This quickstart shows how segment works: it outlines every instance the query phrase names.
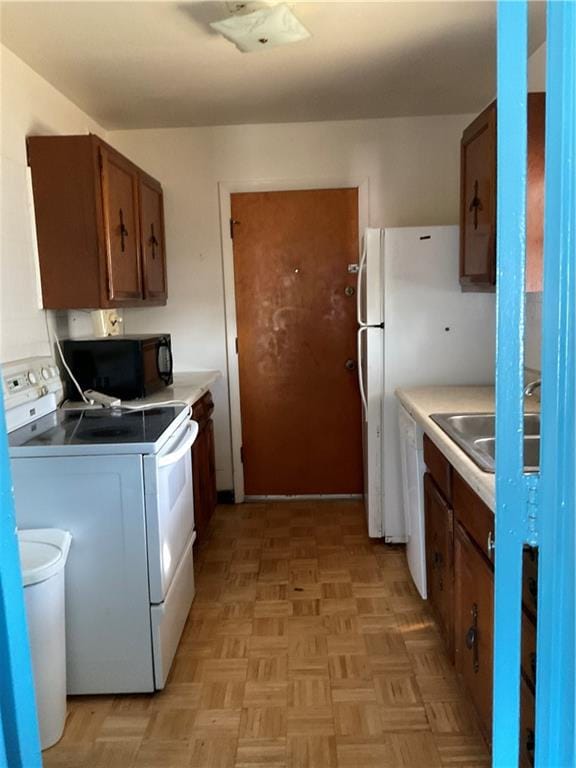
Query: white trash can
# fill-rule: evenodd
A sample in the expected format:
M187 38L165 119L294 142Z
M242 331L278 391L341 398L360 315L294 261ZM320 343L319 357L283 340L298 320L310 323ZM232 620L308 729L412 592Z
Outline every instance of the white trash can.
M56 529L34 529L18 531L20 554L35 691L42 751L53 745L62 737L66 716L66 664L65 631L64 569L71 542L71 533Z

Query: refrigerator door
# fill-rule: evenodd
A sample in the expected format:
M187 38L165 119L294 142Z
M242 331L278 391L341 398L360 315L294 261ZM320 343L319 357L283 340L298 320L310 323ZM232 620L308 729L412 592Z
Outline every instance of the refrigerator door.
M363 450L364 472L364 494L369 536L377 538L383 536L382 481L382 410L384 338L382 329L363 326L358 331L358 369L363 408Z
M357 297L357 307L358 325L363 326L381 326L383 319L383 303L384 279L383 258L384 251L383 244L383 229L369 228L365 230L363 241L363 249L358 274Z

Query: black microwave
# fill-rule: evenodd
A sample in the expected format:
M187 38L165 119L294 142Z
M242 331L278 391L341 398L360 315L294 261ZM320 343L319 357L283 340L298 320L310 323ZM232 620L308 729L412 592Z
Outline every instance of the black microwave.
M62 342L64 358L72 373L83 391L90 389L125 400L142 398L173 383L173 361L171 347L171 338L169 334L155 335L132 335L98 338L66 340ZM79 400L78 390L67 375L67 394L70 399Z

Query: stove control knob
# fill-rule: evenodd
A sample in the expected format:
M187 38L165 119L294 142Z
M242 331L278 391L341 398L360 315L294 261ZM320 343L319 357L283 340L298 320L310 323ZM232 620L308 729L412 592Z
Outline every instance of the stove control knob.
M38 379L35 372L30 370L27 374L27 378L28 382L32 385L36 385L38 383Z
M54 366L50 366L49 370L50 372L51 377L55 377L58 376L58 369Z
M42 377L44 380L48 380L49 379L51 374L50 373L49 369L45 367L42 367L41 372Z

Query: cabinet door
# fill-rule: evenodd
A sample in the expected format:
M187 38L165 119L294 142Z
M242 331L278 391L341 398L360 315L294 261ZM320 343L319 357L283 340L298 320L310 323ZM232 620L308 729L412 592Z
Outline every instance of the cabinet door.
M207 472L207 494L208 498L207 505L207 512L210 519L216 507L217 501L216 475L215 462L214 422L210 419L206 428Z
M427 473L424 479L426 539L426 555L428 598L436 613L442 634L451 658L453 651L453 512L433 481L431 475Z
M456 523L454 565L455 589L455 648L456 668L462 677L480 717L485 735L490 739L492 710L493 628L493 574L492 569L461 526Z
M107 259L108 294L110 301L137 300L143 297L140 257L138 203L138 176L135 168L119 154L103 147L101 151L103 209Z
M204 462L204 430L200 430L192 448L193 485L194 503L194 512L195 526L197 534L197 542L202 541L207 525L203 491L203 474L204 470L203 466Z
M463 288L471 290L490 290L494 288L496 276L495 246L496 232L496 109L495 102L483 112L464 132L461 144L461 212L460 279Z
M167 295L166 280L165 245L162 190L159 184L149 177L140 175L140 211L142 256L144 279L144 298L158 301L165 300Z
M520 768L532 768L535 764L535 702L533 693L530 691L524 680L521 679L520 702L520 731L519 738Z

